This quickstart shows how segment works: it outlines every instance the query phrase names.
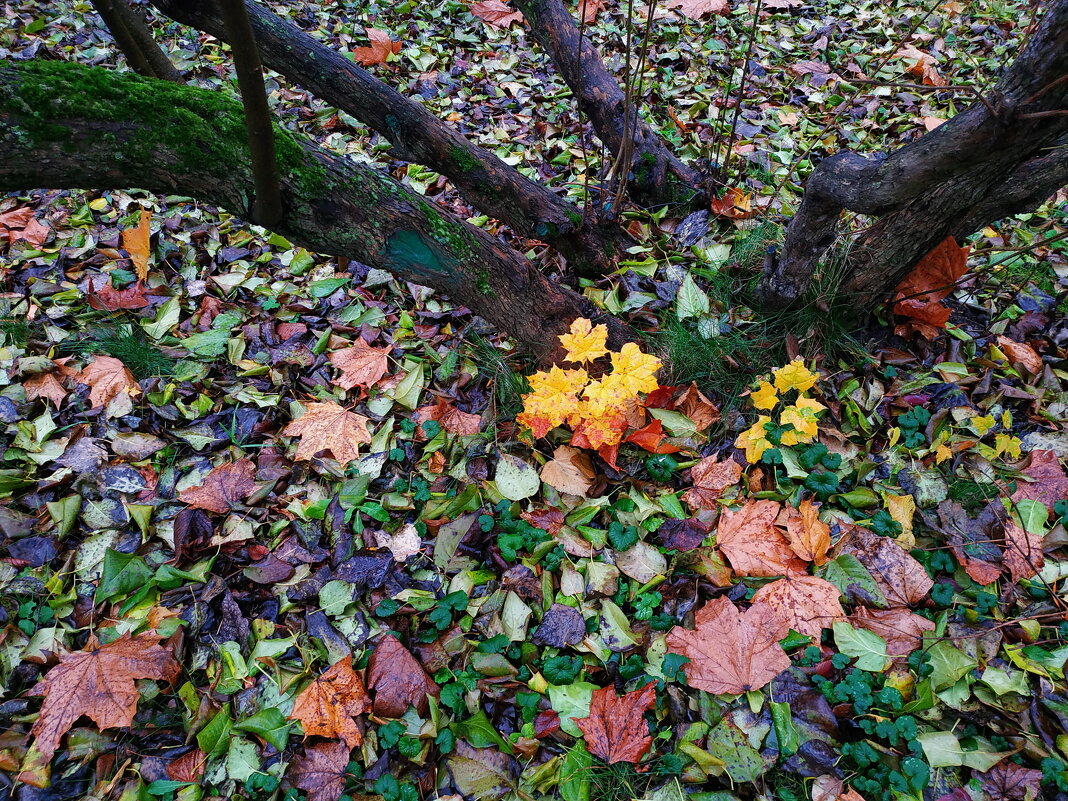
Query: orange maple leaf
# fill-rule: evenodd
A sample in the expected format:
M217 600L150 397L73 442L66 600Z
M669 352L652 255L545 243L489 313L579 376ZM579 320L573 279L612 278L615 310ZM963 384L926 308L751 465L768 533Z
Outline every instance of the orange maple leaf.
M809 499L804 499L796 510L793 506L785 506L779 520L780 524L785 524L788 540L791 548L797 556L818 566L828 561L826 556L831 544L830 527L818 518L819 507Z
M316 735L330 738L339 737L344 740L349 749L358 747L363 741L362 733L354 719L371 710L371 700L363 683L351 666L350 658L345 656L312 682L297 696L290 718L300 721L305 736Z
M621 762L637 763L650 750L652 743L648 724L644 718L644 713L652 709L655 703L655 683L651 682L637 690L618 697L612 685L593 691L589 717L574 720L583 734L588 750L610 764Z
M282 432L284 436L300 436L300 442L293 458L299 460L310 460L318 453L328 451L343 467L358 457L358 445L371 443L372 438L366 426L368 418L349 411L334 402L308 403L305 414L288 424Z
M726 510L722 513L717 530L716 544L739 576L767 577L804 572L806 565L792 550L787 539L775 524L780 510L779 503L769 500L749 500L739 510Z
M916 265L897 287L893 307L894 313L910 319L906 326L898 326L898 334L907 334L913 329L928 338L933 338L949 319L950 311L939 302L953 292L954 284L966 273L969 247L959 247L953 237L947 237L920 261Z
M331 382L347 390L356 387L369 388L381 380L388 370L388 348L379 349L373 347L360 338L350 347L330 353L329 361L341 371L342 375Z
M400 51L402 44L391 40L388 32L373 28L365 27L365 32L370 41L370 47L357 47L352 49L352 55L355 61L365 67L385 63L389 55Z
M93 408L105 406L124 391L134 396L140 393L140 388L133 375L118 358L107 356L97 356L79 373L75 376L75 380L90 387L90 398Z

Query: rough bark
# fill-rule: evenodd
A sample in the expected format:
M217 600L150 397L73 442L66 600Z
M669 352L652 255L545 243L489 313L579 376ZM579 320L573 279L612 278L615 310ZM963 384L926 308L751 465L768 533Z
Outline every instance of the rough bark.
M268 103L259 53L243 0L220 0L220 8L230 43L243 106L255 186L255 194L252 216L253 221L265 227L273 227L281 220L282 211L274 147L273 116Z
M469 204L502 221L524 235L547 242L557 249L581 275L600 276L615 269L615 255L623 236L615 227L598 225L592 219L584 221L582 211L541 184L527 179L488 150L471 142L425 108L374 77L371 73L261 6L251 0L245 4L264 64L336 107L348 113L391 141L400 159L423 164L448 177ZM227 33L214 0L152 0L154 6L172 19L225 40Z
M126 0L91 0L93 7L104 21L131 68L143 75L178 82L183 82L182 76L152 37L151 33L145 21L128 5Z
M763 302L772 308L788 305L803 295L822 255L837 237L837 227L843 209L881 217L851 249L843 291L879 295L890 291L922 256L948 235L963 237L1007 214L1035 208L1059 187L1054 178L1065 173L1064 156L1050 150L1068 130L1068 81L1057 81L1068 73L1068 0L1053 0L1029 41L983 103L979 101L937 129L888 155L865 157L847 151L822 160L808 180L801 205L788 227L782 254L767 268L760 291Z
M254 188L240 103L217 93L72 63L28 62L0 65L0 193L37 187L98 189L134 186L160 193L192 196L247 217ZM415 193L370 168L332 154L275 127L275 139L284 215L275 230L298 244L320 253L350 256L407 280L440 290L516 338L544 359L559 349L556 338L578 316L601 318L609 325L611 339L619 344L633 336L620 322L599 312L581 295L551 282L528 261L483 231L441 211Z
M534 35L549 53L562 77L575 95L579 97L597 135L613 155L621 154L628 139L632 144L630 192L639 201L652 204L692 202L703 196L701 176L676 157L663 141L639 115L636 101L632 106L628 122L626 96L616 80L608 71L595 47L580 32L575 20L560 0L516 0L515 5L525 16Z

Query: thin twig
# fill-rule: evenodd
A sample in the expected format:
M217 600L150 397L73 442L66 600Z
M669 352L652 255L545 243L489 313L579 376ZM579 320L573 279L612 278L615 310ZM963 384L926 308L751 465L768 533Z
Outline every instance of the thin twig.
M753 22L750 28L748 41L744 52L742 70L738 88L738 95L726 145L726 161L723 173L728 182L730 178L730 166L737 127L749 76L749 63L756 36L760 13L762 9L763 0L756 0L755 9L753 15ZM740 166L738 184L741 184L744 177L744 166ZM740 164L744 165L744 160L740 159Z

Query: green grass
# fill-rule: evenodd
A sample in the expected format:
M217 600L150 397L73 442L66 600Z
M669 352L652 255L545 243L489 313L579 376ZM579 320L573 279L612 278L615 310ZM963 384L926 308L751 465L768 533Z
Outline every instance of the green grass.
M471 350L471 355L477 366L481 375L491 381L495 397L495 414L498 419L507 419L515 417L522 409L522 395L530 391L529 385L521 370L531 365L520 365L519 369L508 362L503 354L487 339L479 335L473 335L467 340Z
M20 347L25 347L28 342L30 330L30 325L26 322L22 320L10 319L0 319L0 335L2 335L4 342Z
M599 761L589 767L591 801L633 801L644 798L651 782L651 777L647 774L639 773L633 764L625 762L607 764Z
M81 354L102 354L118 359L129 369L136 379L141 380L152 377L169 375L174 372L175 360L167 356L136 326L109 320L86 330L77 342L65 342L63 349L70 353Z

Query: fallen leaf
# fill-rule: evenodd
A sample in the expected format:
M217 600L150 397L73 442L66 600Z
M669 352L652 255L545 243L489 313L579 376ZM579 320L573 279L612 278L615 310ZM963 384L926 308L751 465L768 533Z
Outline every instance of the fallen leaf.
M689 518L687 519L669 519L663 522L656 533L665 548L686 552L698 547L708 535L710 529L697 518Z
M729 14L730 8L728 0L670 0L667 7L676 9L685 16L691 19L698 19L709 14Z
M167 765L167 777L173 781L188 782L199 782L204 773L207 757L205 753L198 748L194 748L181 756L170 761Z
M63 385L58 375L54 372L46 372L32 376L24 381L23 386L28 401L44 398L52 402L57 409L61 406L69 392Z
M694 509L713 509L718 507L718 501L724 490L738 483L743 471L742 465L728 456L720 462L718 456L710 456L700 460L691 470L691 479L693 486L683 494L683 500Z
M999 348L1008 358L1010 363L1014 365L1021 365L1030 375L1039 375L1043 370L1043 363L1041 357L1029 345L1015 341L1006 336L998 336L996 341Z
M580 17L586 25L590 24L595 21L598 14L606 5L606 0L579 0L578 12Z
M853 525L838 545L839 551L854 555L869 572L891 606L909 607L924 600L934 583L921 564L892 539L881 537L866 529Z
M536 644L547 645L557 648L562 648L580 643L585 638L587 633L585 620L580 610L570 606L554 603L545 613L532 638Z
M123 230L121 236L122 246L130 256L139 283L147 280L150 249L150 230L151 210L141 207L138 225L134 228Z
M908 550L915 546L915 537L913 531L913 520L916 509L916 503L913 495L893 495L887 494L884 499L887 510L893 520L902 526L902 533L896 537L897 542Z
M388 348L374 348L360 338L350 347L329 353L329 361L343 373L339 378L332 381L335 385L347 390L357 387L368 388L380 381L388 370Z
M985 773L977 773L979 785L986 794L990 801L1034 801L1041 797L1042 771L1025 767L1009 760L1004 760Z
M372 438L366 426L368 418L349 411L334 402L314 402L308 404L304 415L288 424L281 434L288 436L300 436L300 442L294 456L295 460L310 460L319 452L329 451L333 458L343 467L358 457L358 445L371 443Z
M221 514L229 512L243 501L255 488L256 466L246 457L233 462L226 463L215 468L208 473L201 484L181 490L178 499L193 508L203 509Z
M953 237L947 237L913 267L895 290L894 313L918 322L921 327L917 329L930 339L938 330L944 327L949 318L950 312L940 301L952 292L955 284L967 271L968 247L959 247Z
M416 419L420 422L431 420L437 421L445 431L451 434L462 436L467 436L477 434L481 427L481 416L477 414L464 412L458 409L444 398L439 398L437 403L416 409Z
M830 527L818 519L819 507L809 499L804 499L796 510L793 506L784 506L785 525L789 544L796 555L806 561L812 562L818 567L827 561L827 552L831 546Z
M350 749L343 742L318 743L305 748L302 754L293 759L288 769L287 776L296 788L307 791L307 801L337 801L344 791L346 782L346 771L349 761Z
M393 534L383 531L374 532L378 547L389 549L395 560L399 562L404 562L411 556L422 550L422 540L417 530L413 524L407 523Z
M91 308L99 310L112 311L122 309L139 309L149 306L150 302L145 295L145 287L140 281L122 290L116 290L109 281L99 290L95 290L92 282L90 279L88 301Z
M679 446L663 442L664 438L663 424L659 419L655 419L641 428L634 431L625 438L624 442L634 444L649 452L659 454L675 453L683 449Z
M8 211L0 214L0 241L6 241L9 246L20 240L25 241L32 247L38 248L44 244L51 229L36 219L32 208L25 207Z
M961 505L953 501L944 500L937 507L938 522L934 521L928 513L923 518L931 528L942 533L958 561L968 575L979 584L986 585L996 581L1002 574L1004 557L995 540L1002 538L1007 515L1000 501L996 500L987 506L978 518L971 518Z
M1051 509L1057 501L1068 499L1068 477L1056 454L1049 450L1035 450L1030 453L1028 462L1021 470L1022 475L1033 480L1031 482L1017 481L1017 488L1011 497L1014 504L1026 499L1039 501Z
M542 481L562 493L580 496L585 496L593 484L594 471L589 455L578 449L567 445L560 445L554 450L553 458L542 467L540 477Z
M96 356L82 371L75 375L75 381L90 387L90 401L94 409L105 406L122 393L126 392L132 396L140 393L140 388L133 375L118 358L107 356Z
M866 801L855 789L844 786L843 780L828 774L817 777L814 781L811 793L811 801Z
M710 208L713 213L719 216L737 220L750 217L753 213L752 196L743 189L736 187L730 187L721 196L712 198L710 202ZM718 2L718 0L678 0L679 3L688 2L710 4Z
M920 50L911 44L905 44L895 53L895 57L911 60L917 62L908 68L909 73L921 79L923 84L929 86L945 86L946 82L939 74L936 66L936 62L933 56Z
M371 700L360 678L352 668L349 656L345 656L309 684L296 698L290 718L300 721L305 736L315 735L330 738L341 738L350 750L362 745L363 735L355 720L358 716L371 710Z
M39 714L31 729L36 748L48 759L55 753L62 737L80 716L85 715L94 721L100 729L132 726L139 696L135 679L153 679L171 681L178 676L180 667L171 651L159 645L161 638L153 633L144 633L133 637L127 634L102 646L93 638L85 650L64 654L59 661L28 694L45 697Z
M720 517L716 535L716 545L740 576L766 577L805 572L806 565L792 550L786 537L775 524L781 506L774 500L749 500L739 510L725 510Z
M441 690L420 664L396 637L390 634L380 639L369 660L367 673L368 685L375 693L373 705L374 714L382 717L401 718L411 705L422 715L427 715L429 706L427 699L428 695L438 696Z
M791 575L768 584L757 590L752 599L753 607L762 606L767 609L767 619L773 622L772 628L777 628L779 639L786 636L790 629L819 640L823 629L829 627L844 614L839 598L841 593L835 585L823 579L808 575Z
M1043 538L1027 531L1013 520L1009 519L1006 523L1004 532L1005 540L1004 564L1014 582L1036 575L1044 564L1044 557L1042 549Z
M621 762L637 763L651 749L652 741L644 713L653 708L656 698L654 681L643 687L619 697L612 685L594 691L590 705L590 713L588 717L575 720L575 724L582 730L588 751L610 764Z
M370 27L365 27L365 32L370 41L370 46L352 48L351 52L354 60L361 65L366 67L386 63L388 56L401 50L402 44L391 40L388 32Z
M702 607L695 616L695 629L691 631L676 626L667 636L668 651L688 657L691 661L684 668L690 686L715 694L737 694L762 688L790 666L790 660L778 642L776 624L770 617L767 607L755 606L742 613L727 597L718 597Z
M700 392L695 383L691 383L689 387L680 395L675 404L675 409L693 422L697 431L703 431L720 419L720 414L717 406Z
M472 4L470 10L473 15L494 27L505 28L516 22L522 22L523 15L500 0L481 0Z
M562 529L564 525L565 519L564 513L557 509L543 508L521 512L521 518L534 526L554 535Z
M922 638L925 633L935 629L935 623L904 608L899 607L885 610L873 609L858 605L848 620L857 628L863 628L883 638L886 642L888 657L905 657L922 645Z

